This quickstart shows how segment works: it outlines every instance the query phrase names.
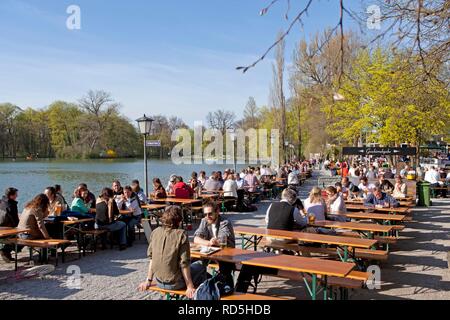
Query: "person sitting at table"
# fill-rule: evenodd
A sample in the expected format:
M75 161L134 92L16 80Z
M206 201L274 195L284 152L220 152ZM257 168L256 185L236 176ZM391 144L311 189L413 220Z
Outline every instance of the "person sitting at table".
M78 185L85 188L86 188L87 192L88 190L87 194L83 194L86 196L83 199L87 207L90 208L94 209L96 206L96 199L95 195L91 192L89 190L87 184L83 183L82 183Z
M369 208L390 208L388 207L396 208L400 205L398 201L394 198L388 194L382 191L382 188L378 185L373 189L373 193L369 194L367 198L366 198L363 205Z
M179 227L182 220L180 207L170 206L166 210L161 219L162 227L158 228L151 233L149 243L147 254L150 259L147 276L147 279L138 286L139 291L148 291L154 279L158 288L169 290L181 290L186 289L185 295L190 299L194 298L195 288L205 281L207 277L206 267L201 261L197 261L191 264L189 236Z
M304 205L305 209L307 213L308 217L313 216L315 221L323 221L327 220L327 206L325 201L322 196L322 190L318 187L314 187L310 193L309 197L305 200ZM306 230L309 232L313 232L321 234L335 234L334 230L323 228L317 228L313 227Z
M235 175L233 174L229 174L226 181L224 182L223 189L224 193L223 195L224 197L233 198L237 198L237 192L238 186L235 180Z
M48 197L50 202L49 207L49 216L55 217L57 216L61 216L61 214L63 210L63 203L62 203L60 198L57 197L56 189L53 187L47 187L44 192L44 194Z
M220 214L220 207L214 200L208 199L203 206L203 212L206 217L202 219L198 228L194 234L194 244L202 246L217 247L224 246L230 248L235 248L235 236L233 226L231 222ZM219 273L226 278L225 282L229 284L231 288L234 287L234 281L232 276L232 272L235 268L235 265L230 263L225 263L219 262Z
M257 191L257 187L259 183L257 178L255 174L254 173L253 169L250 169L246 175L244 179L244 188L249 192L255 192Z
M59 200L57 201L63 204L63 211L64 211L68 210L69 206L66 200L63 195L63 191L62 190L61 185L57 184L54 186L56 193L56 198Z
M343 177L341 180L342 188L342 192L341 190L344 199L351 197L351 190L354 186L354 184L350 181L349 177Z
M6 189L5 194L0 200L0 227L15 228L19 225L18 205L17 199L18 197L18 189L11 187ZM3 260L7 263L14 261L10 252L14 251L14 246L10 244L5 244L1 250L0 249L0 254Z
M120 181L116 180L112 182L112 188L114 195L114 199L117 201L121 199L123 195L123 189L121 185Z
M288 186L290 186L294 188L297 188L300 184L299 176L299 172L298 171L294 169L294 171L289 171L287 183L288 183Z
M370 166L366 174L366 177L371 180L373 180L377 178L377 175L376 170L374 165L370 165Z
M116 202L114 199L114 193L112 189L108 188L104 188L101 193L100 197L97 199L96 204L95 229L104 229L119 235L119 247L121 251L126 249L127 240L126 235L126 230L127 226L125 222L116 220L120 215L118 207Z
M205 171L201 171L200 170L198 179L199 181L201 186L203 187L205 184L207 179L206 174L206 172Z
M202 186L200 181L199 181L197 172L193 171L195 172L192 172L190 182L189 180L189 184L193 190L196 188L200 187Z
M50 239L50 236L46 228L45 224L45 220L48 215L48 210L50 202L48 198L45 194L38 194L33 200L26 204L24 209L21 215L19 220L18 229L30 229L29 232L20 234L19 238L26 240L31 240Z
M172 174L169 179L168 185L167 185L165 190L167 195L173 195L174 193L174 185L176 184L176 180L177 176L174 174Z
M222 188L224 183L224 179L221 171L218 171L216 172L217 180L220 184L221 188Z
M211 192L218 191L222 189L222 185L221 184L218 180L218 176L216 172L212 172L212 173L209 179L205 182L204 189L209 192Z
M350 220L345 217L345 214L347 214L347 210L345 202L342 196L335 187L331 186L326 188L326 192L328 197L326 202L328 211L328 217L327 215L328 220L344 222Z
M282 193L280 202L275 202L270 205L266 212L265 222L266 222L267 229L281 230L286 231L292 231L295 229L304 229L307 225L307 221L306 212L303 207L302 213L300 210L303 206L301 202L297 197L296 191L290 188L286 188ZM289 243L293 241L288 241L273 239L268 239L269 242L274 243Z
M88 218L92 217L89 215L93 210L89 207L87 206L84 200L86 198L87 198L88 191L85 187L80 185L74 192L74 198L71 205L71 210L73 213L77 213L84 217Z
M360 183L358 186L358 187L360 190L364 199L367 198L367 195L372 192L375 185L371 184L369 184L368 179L366 176L364 176L360 178Z
M394 189L392 196L395 198L406 198L407 194L407 184L403 182L401 175L397 175L395 178L395 182Z
M133 192L137 197L138 198L141 205L144 205L148 203L148 199L147 196L144 191L140 186L140 184L138 180L133 180L131 184L131 187Z
M194 192L192 188L190 186L183 182L183 178L181 176L177 176L175 185L174 186L174 193L176 198L185 199L191 199L193 196Z
M140 223L142 216L142 210L140 206L139 200L136 195L132 191L131 186L125 186L123 190L123 196L120 201L116 201L119 209L124 210L130 211L133 213L130 215L121 215L120 220L127 224L127 244L131 247L135 239L135 229L136 225Z
M167 194L159 178L153 178L153 182L152 180L153 186L153 192L151 193L151 197L157 199L162 199L167 198Z
M383 172L381 172L378 176L378 184L382 190L384 192L388 193L392 193L394 189L394 186L389 180L385 179L385 176Z

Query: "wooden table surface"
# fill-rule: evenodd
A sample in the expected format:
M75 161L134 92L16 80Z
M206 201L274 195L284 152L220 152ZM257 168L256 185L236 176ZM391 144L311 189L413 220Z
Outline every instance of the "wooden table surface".
M348 222L326 221L316 221L314 224L315 227L321 227L335 229L347 229L357 231L373 232L380 233L386 233L391 231L395 227L386 225L374 224L364 223L352 222Z
M133 213L133 211L129 210L119 210L119 213L122 215L132 215ZM90 210L93 212L91 213L96 213L96 209L94 208Z
M349 200L345 200L346 205L363 205L364 201L363 199L353 199ZM412 207L416 205L413 203L414 202L402 200L397 200L399 203L401 208L402 207Z
M362 204L349 204L347 205L346 206L347 210L358 210L367 211L372 210L376 212L385 212L394 213L405 214L409 213L410 209L409 207L388 208L369 208L367 207Z
M311 243L316 243L341 246L349 246L357 248L369 249L377 243L376 240L356 238L339 236L325 235L311 233L307 233L295 231L269 230L271 229L248 227L235 227L235 234L259 236L260 237L269 237L279 239L293 240Z
M404 220L406 216L404 215L399 215L379 214L375 213L359 212L351 212L353 213L348 213L344 215L347 217L353 219L371 219L375 220L394 221L402 221Z
M0 227L0 238L13 236L16 235L23 233L26 233L32 231L29 229L20 229L14 228Z
M281 255L268 257L256 257L242 262L243 265L247 265L289 271L327 276L346 277L354 268L356 264L343 262L313 258L309 258L297 256Z
M202 202L202 199L191 199L173 198L163 198L159 199L155 199L152 201L159 202L166 202L178 204L191 204L195 203Z
M268 257L277 256L276 254L272 253L261 252L246 250L235 248L225 248L213 254L207 255L199 253L201 252L191 250L191 257L199 259L207 259L219 262L225 262L229 263L240 264L244 261L254 258L263 257ZM191 244L191 248L196 247L198 245Z
M155 210L159 210L163 209L167 207L167 205L163 204L151 204L147 205L142 205L141 208L144 209L151 210L149 211Z
M62 221L62 224L66 226L74 225L80 223L91 222L95 220L92 218L88 218L86 219L82 219L76 220L70 221L72 220Z

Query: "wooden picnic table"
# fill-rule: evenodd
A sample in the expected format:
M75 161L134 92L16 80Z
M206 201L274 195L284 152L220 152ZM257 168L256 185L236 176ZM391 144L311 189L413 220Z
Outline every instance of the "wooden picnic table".
M325 235L295 231L271 230L271 229L248 227L235 227L235 234L238 234L242 236L242 248L247 249L253 245L255 251L257 250L257 246L264 237L286 240L290 240L309 243L322 244L329 246L336 246L338 250L342 249L345 255L340 259L345 262L348 261L349 255L355 257L355 248L366 249L373 248L377 243L377 241L372 239L365 239L339 236ZM248 238L244 237L246 236L251 236ZM352 252L349 252L350 248Z
M349 217L348 218L361 220L365 219L370 220L384 221L397 222L402 222L407 217L404 215L399 215L379 214L375 213L359 212L353 212L342 215L347 217Z
M213 260L213 261L230 263L235 264L240 264L244 261L257 257L277 256L273 253L260 252L241 249L235 248L224 248L219 251L209 255L205 254L201 254L200 252L191 250L191 258ZM192 248L199 246L191 243Z
M3 240L7 240L10 238L15 237L20 234L25 233L27 233L31 231L30 229L20 229L14 228L0 227L0 241ZM17 242L14 242L15 250L14 249L15 255L15 271L19 270L18 269L18 265L17 252L18 251Z
M360 198L356 199L345 200L346 205L363 205L364 201L364 199L358 199ZM401 208L402 207L412 207L416 205L412 202L411 201L397 200L399 203Z
M26 233L32 231L29 229L21 229L4 227L0 227L0 238L5 238L18 235L19 234Z
M303 274L307 274L311 276L311 283L309 283L306 277L303 277L305 283L312 300L316 300L319 289L323 286L324 300L328 300L328 289L327 278L330 276L344 278L354 269L355 264L351 263L313 258L309 258L297 256L281 255L269 256L256 257L242 262L243 266L261 267L285 271L290 271ZM321 283L317 281L318 276L321 276Z
M387 234L392 231L394 227L392 226L376 224L363 223L351 222L345 222L331 221L325 220L327 221L318 221L314 222L313 226L318 227L334 229L344 229L356 231L361 234L369 238L373 238L373 234L380 233Z
M407 207L387 208L383 208L367 207L362 204L349 204L347 205L346 206L347 210L354 211L366 211L383 212L387 212L393 214L402 214L404 215L409 213L411 208Z
M202 254L196 251L191 251L191 257L193 258L210 260L218 262L222 262L245 265L263 267L274 269L311 274L311 286L305 277L304 280L312 299L315 300L318 292L317 275L323 276L322 283L324 286L324 297L326 300L327 290L327 276L345 277L354 269L355 264L328 260L323 260L315 258L311 258L283 255L278 255L270 253L246 250L235 248L224 248L217 252L209 255ZM198 245L191 244L192 248Z
M203 199L194 199L174 198L163 198L159 199L155 199L152 201L157 202L161 202L179 205L181 208L181 213L183 218L182 223L185 227L187 224L186 225L185 209L184 211L185 206L191 206L196 203L202 203Z
M151 211L161 210L167 208L167 205L163 204L148 204L146 205L142 205L141 208L144 209Z

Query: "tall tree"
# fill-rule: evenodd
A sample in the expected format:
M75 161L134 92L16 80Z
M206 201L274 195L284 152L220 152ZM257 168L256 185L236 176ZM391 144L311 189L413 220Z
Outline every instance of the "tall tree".
M249 97L249 99L244 110L244 116L242 126L246 129L252 128L257 129L259 128L259 119L258 119L260 111L258 107L257 106L255 99L253 97Z
M236 115L232 112L224 110L218 110L214 112L209 112L207 116L207 121L211 129L219 130L222 134L224 137L227 131L227 130L235 128L236 123Z
M287 153L285 142L287 138L286 117L286 100L284 92L285 58L285 41L281 37L281 32L279 35L281 41L279 41L276 49L275 62L272 66L273 73L273 77L270 94L272 107L276 112L278 116L278 127L280 131L281 147L282 151L282 155L284 158Z
M92 153L96 147L102 135L110 117L117 114L120 105L114 101L109 93L102 91L94 91L90 90L86 95L79 100L79 107L86 112L88 116L84 118L84 123L86 126L86 134L84 137L89 146L89 153Z

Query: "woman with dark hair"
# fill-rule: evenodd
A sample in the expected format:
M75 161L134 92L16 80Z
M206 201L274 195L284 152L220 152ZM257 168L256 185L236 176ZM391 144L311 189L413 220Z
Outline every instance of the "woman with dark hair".
M121 216L116 202L114 199L114 193L112 189L108 188L104 188L100 196L96 202L96 206L95 229L105 229L111 232L117 232L119 235L119 240L120 250L125 250L127 246L126 229L127 226L125 222L117 221L115 218Z
M20 216L20 220L19 222L18 229L27 229L31 230L27 233L21 234L18 236L23 239L31 240L32 239L50 239L50 237L44 223L45 218L48 216L49 211L48 211L50 202L48 198L45 194L38 194L31 202L27 203L24 210Z
M159 288L170 290L181 290L186 289L186 297L193 298L195 291L195 287L199 285L206 280L206 267L200 262L191 264L190 257L190 247L188 235L179 227L182 220L181 209L175 206L170 206L166 210L161 219L162 223L162 227L158 228L152 232L149 243L148 252L150 262L146 281L139 285L139 290L144 291L148 290L154 279Z
M89 207L86 204L84 200L88 195L88 189L81 185L74 191L74 199L71 205L71 211L77 213L84 214L86 215L92 213L93 210Z
M154 190L151 195L155 198L158 199L166 198L167 196L166 190L164 188L159 178L154 178L152 182L153 182L153 186Z

